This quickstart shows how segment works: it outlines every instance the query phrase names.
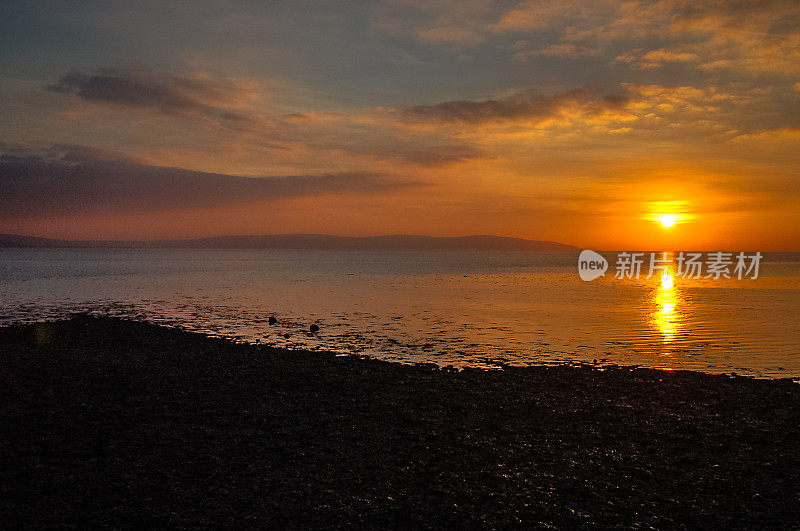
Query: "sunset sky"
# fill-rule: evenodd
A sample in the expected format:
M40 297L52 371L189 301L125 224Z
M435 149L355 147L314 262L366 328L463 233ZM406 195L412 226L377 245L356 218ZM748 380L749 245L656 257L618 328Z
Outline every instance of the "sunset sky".
M0 18L0 232L73 239L151 239L231 234L324 233L347 235L420 234L440 236L490 234L556 241L596 249L800 250L800 3L796 0L732 1L581 1L385 0L370 2L297 1L275 2L2 2ZM658 223L664 213L676 216L671 228Z

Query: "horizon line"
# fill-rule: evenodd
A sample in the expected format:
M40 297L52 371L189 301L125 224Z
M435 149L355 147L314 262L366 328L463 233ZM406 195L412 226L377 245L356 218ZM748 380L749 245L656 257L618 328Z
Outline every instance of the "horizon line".
M421 234L395 233L363 236L322 233L277 233L255 234L222 234L206 236L149 239L88 239L56 238L45 236L37 236L9 233L0 233L0 240L4 238L15 238L74 244L76 248L94 248L90 245L81 246L76 244L111 244L186 243L217 239L232 238L289 237L321 237L347 239L356 239L403 238L421 238L447 240L452 240L472 238L493 238L532 243L549 244L572 248L578 250L591 250L610 253L629 252L722 252L759 251L767 253L798 253L800 249L777 249L764 250L745 248L697 248L677 250L634 248L622 248L616 249L595 247L591 248L552 240L538 240L514 236L507 236L492 234L470 234L454 236L437 236ZM3 245L1 240L0 247L11 248L25 248L26 246Z

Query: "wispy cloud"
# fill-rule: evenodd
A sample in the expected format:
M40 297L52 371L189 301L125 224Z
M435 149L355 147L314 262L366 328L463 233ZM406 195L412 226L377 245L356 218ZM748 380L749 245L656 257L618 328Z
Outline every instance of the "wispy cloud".
M577 15L586 10L587 3L569 0L528 0L503 13L496 22L490 25L489 29L496 32L522 32L542 29L553 23L554 19L563 16Z
M45 87L50 91L75 95L87 102L151 109L165 114L217 116L231 120L239 120L248 118L236 112L259 98L259 94L251 84L229 80L215 80L203 74L190 77L144 69L102 68L90 73L72 72L61 77L58 82Z
M666 63L696 63L700 61L700 56L694 53L677 51L677 50L656 49L648 51L638 50L619 55L614 60L618 62L630 63L635 67L639 69L647 69L660 67Z
M575 111L583 115L595 115L608 110L622 110L629 100L624 96L609 94L603 94L597 90L583 88L552 95L544 95L532 90L523 91L503 99L476 101L463 100L449 101L433 105L417 106L407 109L407 114L413 118L446 122L457 122L477 124L489 122L516 120L544 120L557 116L566 110Z
M17 155L0 155L0 204L4 205L0 217L6 219L88 214L100 214L216 207L296 197L306 197L330 194L373 194L421 184L412 181L374 173L361 172L258 178L185 170L180 168L144 165L125 158L112 159L100 158L101 152L88 148L58 146L46 156L34 153L24 157Z
M553 44L543 48L532 48L530 43L524 41L520 41L514 45L517 59L524 60L538 56L574 59L589 57L595 57L601 54L600 50L577 45L570 43Z
M615 47L633 41L655 43L650 50L637 47L616 55L618 61L627 62L640 69L656 68L668 63L683 63L690 67L702 70L728 70L739 73L756 74L768 73L797 75L800 71L800 5L796 0L766 0L758 2L744 2L736 0L709 2L682 0L652 2L641 0L616 1L597 4L611 10L611 17L604 19L600 17L579 19L564 28L563 41L579 44L591 43L595 46Z

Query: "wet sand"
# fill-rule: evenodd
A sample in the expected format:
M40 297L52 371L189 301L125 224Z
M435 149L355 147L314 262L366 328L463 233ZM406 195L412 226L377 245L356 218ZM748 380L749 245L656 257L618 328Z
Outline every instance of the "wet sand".
M75 317L69 321L0 328L0 526L154 526L409 527L608 526L631 527L799 527L800 521L800 386L789 381L625 368L541 367L453 371L326 354L244 345L153 325L107 318Z

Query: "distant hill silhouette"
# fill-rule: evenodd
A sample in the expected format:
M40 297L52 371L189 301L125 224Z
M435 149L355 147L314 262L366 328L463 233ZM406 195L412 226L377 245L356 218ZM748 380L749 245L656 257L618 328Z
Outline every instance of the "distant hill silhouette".
M191 248L214 249L278 249L323 250L484 250L504 251L565 252L578 251L576 247L552 241L541 241L486 235L455 237L437 237L410 235L394 235L367 237L353 237L318 234L289 234L211 237L195 239L140 241L89 241L61 240L5 234L0 234L0 247L49 248Z

